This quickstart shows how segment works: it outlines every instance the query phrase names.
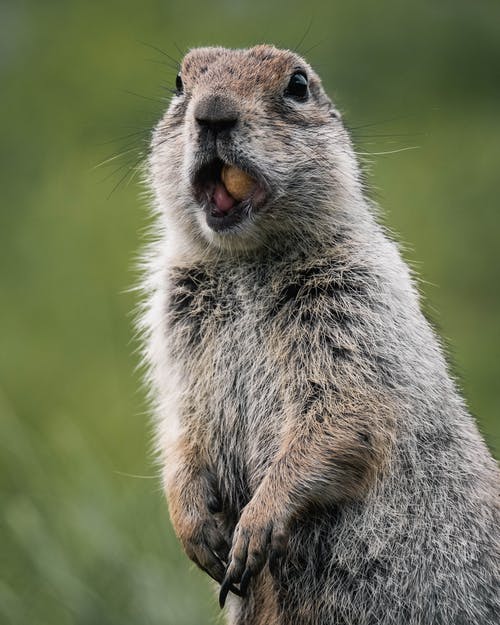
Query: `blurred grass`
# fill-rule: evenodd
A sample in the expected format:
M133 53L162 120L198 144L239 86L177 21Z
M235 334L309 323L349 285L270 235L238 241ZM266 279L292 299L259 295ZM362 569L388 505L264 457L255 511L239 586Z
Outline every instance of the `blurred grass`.
M140 42L145 42L179 59L179 49L202 44L245 46L266 40L288 48L298 45L318 70L352 128L360 154L371 163L370 183L390 225L407 244L403 252L422 277L427 309L452 347L453 358L470 404L491 446L498 449L500 400L497 383L500 371L498 322L500 306L498 167L500 152L500 5L495 1L353 2L349 3L261 1L105 2L0 2L0 168L2 203L0 210L0 484L2 500L1 530L0 622L16 624L196 624L215 620L217 612L207 581L186 562L171 531L149 452L149 426L134 353L130 316L137 299L127 291L137 278L132 268L148 219L139 183L127 177L113 192L163 108L175 74L167 57ZM133 150L104 168L92 169L101 161L126 149ZM409 147L418 149L370 156Z

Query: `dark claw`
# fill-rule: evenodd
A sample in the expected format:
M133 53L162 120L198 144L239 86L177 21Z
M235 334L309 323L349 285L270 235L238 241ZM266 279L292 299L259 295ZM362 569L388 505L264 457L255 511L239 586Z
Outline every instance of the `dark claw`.
M243 596L241 591L237 587L230 583L229 586L229 591L230 591L234 594L241 597ZM205 568L200 566L201 570L205 572L207 574L215 581L219 583L220 583L220 580L215 577L210 571Z
M224 607L226 599L228 594L231 589L232 584L229 578L225 578L227 579L224 579L221 585L219 596L219 604L221 609Z
M240 584L240 588L241 596L245 597L248 589L248 586L252 577L252 572L248 567L244 572L242 576Z
M237 595L241 597L245 597L247 592L250 581L253 575L253 573L248 567L244 572L241 578L240 584L240 588L235 587L231 582L231 578L225 578L222 583L219 594L219 604L222 610L223 606L224 607L227 596L230 591Z

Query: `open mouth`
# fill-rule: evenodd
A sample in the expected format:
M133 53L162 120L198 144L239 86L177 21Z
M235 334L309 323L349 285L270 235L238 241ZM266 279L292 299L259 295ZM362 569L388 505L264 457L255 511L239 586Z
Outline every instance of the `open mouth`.
M222 231L227 230L248 218L254 210L262 206L266 199L266 192L263 185L256 176L234 165L225 163L221 159L217 158L201 167L194 177L193 185L196 199L205 210L207 223L210 228L216 231Z

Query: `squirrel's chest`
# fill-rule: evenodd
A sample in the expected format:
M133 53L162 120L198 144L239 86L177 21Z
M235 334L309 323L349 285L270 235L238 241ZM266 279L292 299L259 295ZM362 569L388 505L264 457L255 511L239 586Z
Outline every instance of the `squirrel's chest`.
M179 418L188 430L204 440L199 442L210 447L213 457L220 456L220 463L231 464L244 458L250 463L255 459L251 472L260 472L260 464L270 455L260 453L263 447L270 451L275 445L280 426L273 416L279 408L281 390L270 321L265 319L268 302L259 286L250 279L243 280L240 275L229 272L226 277L214 276L199 268L171 269L166 307L166 328L170 357L180 372L182 403Z

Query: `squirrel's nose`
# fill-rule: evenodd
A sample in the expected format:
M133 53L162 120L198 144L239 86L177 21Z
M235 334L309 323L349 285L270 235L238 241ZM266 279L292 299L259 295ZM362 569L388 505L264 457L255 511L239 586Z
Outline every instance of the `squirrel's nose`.
M204 98L195 106L194 116L197 123L201 128L218 133L222 131L228 131L235 127L239 119L239 114L234 102L225 96L219 95L213 95Z

